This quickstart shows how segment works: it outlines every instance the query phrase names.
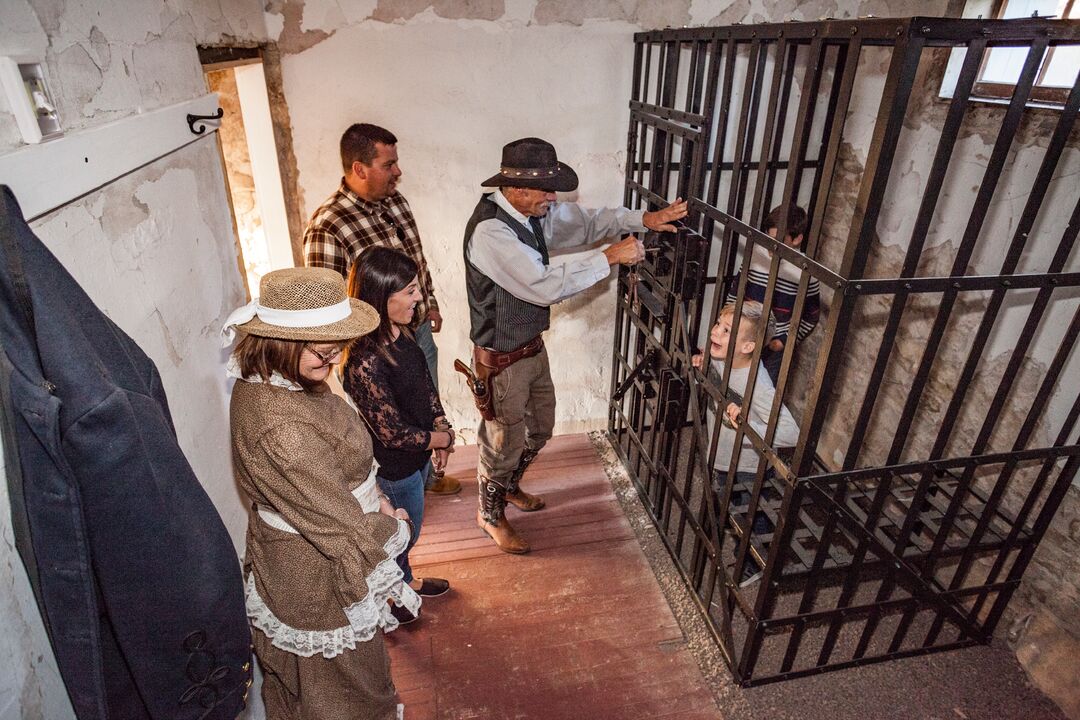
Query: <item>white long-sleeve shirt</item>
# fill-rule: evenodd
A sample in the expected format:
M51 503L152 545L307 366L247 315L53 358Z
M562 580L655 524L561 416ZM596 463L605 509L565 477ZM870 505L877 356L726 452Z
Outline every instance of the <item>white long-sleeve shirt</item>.
M749 425L764 438L775 395L775 388L764 366L759 365L748 419ZM790 447L798 443L799 429L792 415L785 405L781 404L776 430L773 440L773 447ZM736 431L722 423L719 434L714 465L716 469L728 472L734 448ZM744 435L737 468L738 472L756 472L759 459L748 437ZM729 377L729 389L745 397L750 367L732 368ZM724 365L723 360L711 360L712 366L718 378L722 376ZM715 420L710 413L709 424L710 434ZM724 413L726 404L718 410Z
M601 250L591 250L563 263L554 258L545 267L541 254L520 241L512 228L498 218L481 221L474 229L468 251L469 261L494 282L519 299L541 306L550 306L578 293L606 278L610 273L610 266ZM645 231L642 221L644 211L624 208L588 209L574 203L554 202L541 222L548 251L578 247L629 232ZM516 210L500 191L495 191L490 198L516 221L532 232L528 217Z

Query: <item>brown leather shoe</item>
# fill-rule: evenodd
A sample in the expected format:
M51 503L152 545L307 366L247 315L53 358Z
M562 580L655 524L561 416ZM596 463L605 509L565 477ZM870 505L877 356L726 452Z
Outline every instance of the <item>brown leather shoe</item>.
M531 512L539 510L545 507L546 503L542 497L527 493L519 489L519 490L513 493L507 491L506 496L507 502L513 505L523 512Z
M435 480L431 485L425 489L425 492L435 495L452 495L461 492L461 485L455 478L446 476L444 472L440 471L435 473Z
M477 522L480 529L492 539L501 551L512 554L524 554L530 551L530 547L527 541L519 535L509 523L505 517L501 518L497 524L492 524L486 521L478 511Z

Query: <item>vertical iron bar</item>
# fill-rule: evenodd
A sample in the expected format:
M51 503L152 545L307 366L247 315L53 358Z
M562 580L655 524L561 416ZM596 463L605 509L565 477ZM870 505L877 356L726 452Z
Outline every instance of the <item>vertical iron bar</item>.
M997 137L950 274L952 276L962 276L974 251L989 204L993 196L1019 123L1047 41L1044 37L1033 42ZM959 291L950 287L943 295L898 423L895 437L886 461L889 466L898 463L908 438L908 431L918 407ZM909 510L896 540L896 554L903 555L935 476L931 470L922 473L912 498ZM918 607L908 609L902 617L891 647L899 647ZM892 592L897 577L891 571L882 582L877 595L878 602ZM867 622L877 622L879 617L873 612ZM939 533L947 536L950 528L942 527ZM924 577L933 577L931 569Z
M955 144L968 104L970 93L980 67L986 40L981 37L969 46L946 117L911 235L899 278L914 277L929 227L935 212ZM843 464L845 470L856 467L890 356L904 311L908 294L906 290L900 290L894 296L874 364Z
M787 48L787 59L784 75L783 87L781 91L782 102L779 111L779 120L777 124L772 145L773 150L771 155L765 189L763 208L763 217L773 205L773 197L778 168L783 144L784 130L787 125L788 109L799 47L799 43L791 43ZM794 172L790 160L787 173ZM779 51L778 49L777 64L777 71L779 71ZM793 157L795 153L789 153L789 157ZM797 122L803 119L799 117Z
M769 94L766 109L766 121L764 126L753 195L751 199L751 209L747 224L760 229L764 216L769 211L763 208L765 191L769 170L769 160L773 153L774 141L778 148L782 140L781 133L783 126L782 120L778 122L781 104L786 108L786 95L781 97L781 91L784 86L784 59L788 44L782 37L776 44L775 56ZM786 86L790 89L790 75Z
M914 37L908 32L898 38L891 58L866 165L868 170L864 173L840 274L847 279L861 277L868 254L869 242L879 214L892 162L924 42L921 37ZM844 292L839 307L831 313L820 351L813 385L806 404L800 438L793 465L799 478L809 474L817 441L828 405L824 399L830 395L855 303L855 296ZM753 667L762 639L758 638L743 657ZM759 617L769 617L774 600L772 594L766 592ZM785 548L790 540L791 524L785 522L781 535L781 545ZM827 552L828 544L825 540L832 528L827 526L817 553ZM837 483L837 502L842 501L844 483ZM835 515L831 514L826 526L835 522Z
M753 44L758 49L756 69L753 75L753 84L751 92L749 115L747 119L746 142L743 150L749 153L749 158L740 158L733 170L733 179L738 178L734 209L728 212L738 218L743 219L743 210L749 177L750 168L756 144L757 124L764 73L769 53L769 46L764 42L759 40ZM752 217L748 224L753 224Z
M950 274L954 276L963 276L972 254L1022 116L1031 87L1048 40L1043 36L1033 41L997 137ZM909 430L920 401L958 294L957 290L950 288L943 295L917 371L897 426L897 433L886 461L887 465L897 464L905 447Z
M846 45L822 45L822 65L827 61L829 48L836 48L832 80L822 127L822 133L817 147L816 162L810 196L806 206L809 214L809 226L807 230L807 242L813 241L813 247L816 247L816 240L812 234L821 223L817 209L819 194L828 196L843 127L847 114L847 108L852 89L851 81L847 80L847 89L845 94L843 85L846 79L854 78L854 67L857 63L860 47L856 39L852 47ZM801 190L802 177L796 180L796 197ZM848 57L853 54L855 59L855 64L848 70ZM835 132L833 127L839 120L840 132ZM824 183L826 186L823 193L820 192Z
M721 98L717 108L716 125L712 166L709 188L704 199L707 204L717 207L720 181L722 176L722 166L728 128L729 110L732 100L732 95L738 44L735 40L728 40L724 45L727 57L724 63L724 75L721 90ZM703 233L706 238L712 239L712 232Z
M806 153L813 122L816 92L820 79L825 49L820 38L815 38L810 45L796 121L783 194L784 202L795 202L793 196L806 159ZM777 541L777 533L783 525L794 523L793 517L780 512L762 579L762 590L758 594L755 605L755 614L759 617L765 617L766 608L771 606L775 594L776 582L782 574L786 545ZM773 445L787 382L786 368L794 347L793 341L786 350L768 421L764 440L767 445ZM798 327L805 299L807 277L804 272L793 314L793 327ZM796 637L793 629L785 658L795 656L801 637ZM781 233L788 233L786 213L781 220L782 227L777 229L777 237L782 237ZM770 266L770 281L775 269ZM778 269L777 258L772 263Z
M1037 540L1043 536L1061 501L1076 476L1077 464L1080 456L1072 456L1062 469L1049 495L1044 502L1032 530L1033 539L1025 543L1009 571L1007 578L1008 588L1000 592L986 618L984 627L988 633L992 633L1038 545ZM1060 446L1065 444L1075 427L1080 411L1080 395L1078 395L1055 445ZM1024 511L1017 521L1016 527L1021 527L1034 504L1046 478L1040 476L1040 482L1033 487L1025 504ZM1048 474L1053 465L1053 459L1047 459L1044 463L1043 473ZM973 617L977 617L981 605L977 605L971 609ZM993 583L996 578L996 571L987 583ZM999 572L1000 568L995 565L995 570Z
M708 76L702 113L705 119L695 146L696 151L695 162L696 166L695 181L688 193L688 197L701 199L705 186L705 179L708 172L706 165L708 155L719 80L719 69L722 62L721 46L718 40L712 40L709 46L709 61ZM700 259L702 278L706 276L711 260L712 220L703 214L701 218L708 229L702 228L701 236L704 240ZM703 292L699 291L694 300L694 307L689 331L690 337L695 342L699 336L703 307ZM694 223L697 210L691 209L688 220Z
M848 280L862 276L887 183L891 166L924 41L921 37L914 37L908 32L898 38L890 63L879 110L863 176L845 252L839 274ZM831 311L818 357L814 381L807 399L801 430L802 434L793 464L799 477L809 474L821 429L829 404L826 399L830 396L855 305L855 296L848 285L839 300L840 307Z

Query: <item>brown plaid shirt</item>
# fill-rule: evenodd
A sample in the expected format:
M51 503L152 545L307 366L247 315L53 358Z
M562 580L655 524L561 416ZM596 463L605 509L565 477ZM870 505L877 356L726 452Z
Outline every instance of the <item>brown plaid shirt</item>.
M313 215L304 234L305 261L307 266L331 268L346 277L351 265L364 249L376 245L382 245L402 251L415 261L419 269L418 278L424 298L417 306L416 321L420 322L428 316L429 308L439 310L414 217L406 199L398 192L379 202L368 202L350 190L343 181L340 187Z

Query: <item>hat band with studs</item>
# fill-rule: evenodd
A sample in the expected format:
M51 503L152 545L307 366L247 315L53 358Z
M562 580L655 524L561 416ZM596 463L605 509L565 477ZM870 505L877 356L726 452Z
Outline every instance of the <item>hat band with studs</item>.
M235 326L242 325L252 320L257 315L262 322L282 327L299 328L318 327L331 324L348 318L353 313L349 297L333 305L318 308L298 310L290 310L266 307L259 304L259 298L255 299L231 313L222 328L223 346L227 346L235 337Z
M515 168L501 167L500 174L506 177L555 177L560 172L557 166L553 168Z

